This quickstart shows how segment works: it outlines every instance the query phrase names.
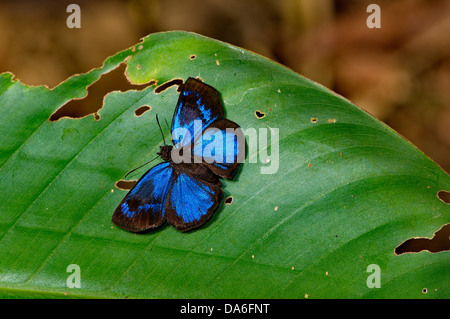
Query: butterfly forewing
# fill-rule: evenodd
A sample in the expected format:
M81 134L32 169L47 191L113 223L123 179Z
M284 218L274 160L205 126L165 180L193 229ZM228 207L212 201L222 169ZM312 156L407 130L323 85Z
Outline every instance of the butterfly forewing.
M207 127L215 121L223 117L223 108L219 93L212 87L193 78L188 78L181 88L179 97L172 122L171 130L173 143L176 148L189 147L201 134ZM187 130L190 134L175 134L178 132L183 133L183 130ZM199 122L201 126L197 125Z
M145 173L141 178L125 197L116 209L111 220L119 227L134 232L139 232L160 226L165 220L165 206L170 188L172 183L174 171L169 162L165 162L155 166Z

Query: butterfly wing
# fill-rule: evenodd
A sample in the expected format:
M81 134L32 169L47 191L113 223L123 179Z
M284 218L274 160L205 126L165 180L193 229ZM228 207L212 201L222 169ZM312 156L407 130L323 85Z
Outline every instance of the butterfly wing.
M116 209L111 221L119 227L132 232L139 232L160 226L165 220L165 206L173 179L174 171L169 162L165 162L155 166L145 173L125 197Z
M243 133L240 127L235 123L227 119L221 119L211 124L194 143L193 152L194 161L198 162L202 161L203 165L207 166L213 173L223 178L232 179L237 171L240 162L242 162L245 150L245 141Z
M174 226L177 230L186 231L201 226L210 218L219 205L223 192L218 184L203 181L185 172L178 167L174 169L174 179L166 205L166 218L168 223Z
M212 87L200 81L193 78L188 78L184 84L180 88L180 93L172 122L171 130L173 143L175 148L179 149L183 147L190 147L192 143L196 140L207 127L215 121L223 117L223 108L219 93ZM184 130L189 130L189 135L178 134ZM202 125L194 125L199 123Z

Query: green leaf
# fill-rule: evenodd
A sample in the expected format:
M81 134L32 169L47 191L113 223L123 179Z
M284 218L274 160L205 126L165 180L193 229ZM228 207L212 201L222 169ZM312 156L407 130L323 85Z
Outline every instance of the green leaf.
M388 127L340 96L278 64L248 51L191 33L171 32L150 35L140 43L107 59L102 67L70 78L53 89L25 86L8 73L0 74L0 297L116 297L163 298L450 298L449 252L431 253L427 251L397 255L393 252L399 244L412 237L430 237L443 225L450 222L450 207L437 198L437 191L450 189L450 176L416 148ZM223 204L203 228L184 234L166 225L156 231L136 235L117 228L110 221L113 211L126 193L114 186L128 171L153 158L163 142L154 115L161 119L166 140L170 140L169 127L178 96L175 85L158 94L152 80L160 84L173 79L185 79L190 76L199 77L222 93L227 118L238 123L247 132L254 128L259 135L268 130L269 148L247 149L246 161L233 181L223 181L225 197L232 196L232 204ZM123 63L127 64L127 79L143 86L126 92L112 91L105 98L99 121L90 116L78 119L63 118L50 123L49 116L70 100L83 98L89 86ZM279 167L275 174L262 174L261 169L277 164L275 143L269 142L279 128ZM68 288L67 283L73 274L66 269L71 264L79 265L81 288ZM367 272L371 264L379 265L380 288L369 288L367 284L377 273ZM138 117L133 112L145 104L152 109ZM249 162L257 155L256 163ZM254 145L247 137L248 146Z

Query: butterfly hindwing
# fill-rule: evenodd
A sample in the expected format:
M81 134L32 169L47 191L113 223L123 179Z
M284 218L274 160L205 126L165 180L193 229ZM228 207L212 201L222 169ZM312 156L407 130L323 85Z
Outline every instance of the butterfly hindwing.
M201 226L210 218L219 205L223 192L218 184L204 181L187 173L182 170L174 168L174 179L166 205L166 218L168 223L174 226L177 230L186 231Z
M221 119L211 124L194 143L193 150L193 154L194 160L201 158L203 165L205 165L215 174L223 178L232 179L236 172L244 154L244 145L239 145L245 142L241 128L235 123L227 119Z
M134 232L140 232L151 228L155 228L161 225L165 220L165 206L173 179L174 170L168 161L155 166L145 173L125 197L116 209L111 220L119 227Z
M223 108L219 93L212 87L200 81L193 78L188 78L184 84L180 88L180 93L176 108L173 117L171 130L173 143L176 148L189 147L201 134L205 128L215 121L223 117ZM189 130L189 137L181 134L177 134L178 129ZM201 122L201 127L194 124Z

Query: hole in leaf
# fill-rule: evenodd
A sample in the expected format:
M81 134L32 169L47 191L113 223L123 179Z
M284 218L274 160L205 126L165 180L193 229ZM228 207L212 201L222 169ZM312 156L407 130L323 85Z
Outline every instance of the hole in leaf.
M434 253L450 250L450 224L446 224L439 229L433 236L432 238L412 238L405 241L398 246L395 250L395 254L398 255L405 253L416 253L420 252L424 250L428 250L429 252Z
M123 190L128 191L137 183L137 180L131 181L121 180L115 183L116 188Z
M194 60L196 57L196 55L191 55L190 58L192 60Z
M233 197L232 196L228 196L230 197L227 197L224 201L225 204L230 205L231 205L233 201Z
M183 79L175 79L168 81L162 84L155 88L155 93L159 94L160 93L166 90L172 86L174 85L178 85L179 86L183 84Z
M135 115L139 117L140 116L141 116L146 112L152 109L151 106L146 105L142 105L144 106L141 106L134 111Z
M442 190L437 193L437 197L443 202L447 204L450 204L450 192Z
M93 114L96 120L100 119L98 112L103 106L104 98L107 94L113 91L125 91L138 88L142 90L142 85L134 85L129 82L125 75L126 63L123 63L115 69L102 75L98 80L88 87L88 94L84 97L80 99L72 99L62 106L51 115L49 119L51 123L64 117L67 118L81 118ZM154 80L146 84L149 85L154 85Z
M255 113L254 113L257 118L260 119L264 118L266 115L265 113L258 110L256 110Z
M310 119L311 123L317 123L318 119L313 117Z

